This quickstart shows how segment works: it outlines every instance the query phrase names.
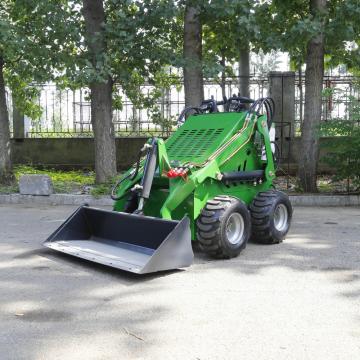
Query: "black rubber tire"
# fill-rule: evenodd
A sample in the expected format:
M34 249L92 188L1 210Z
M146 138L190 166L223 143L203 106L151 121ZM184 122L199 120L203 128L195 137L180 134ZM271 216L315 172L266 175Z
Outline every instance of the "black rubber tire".
M251 204L250 208L252 227L252 231L251 240L259 243L268 244L276 244L282 242L286 236L290 227L292 215L292 207L288 196L283 192L275 190L270 190L258 193ZM275 211L280 203L281 204L285 205L288 215L287 222L283 229L280 232L275 226L274 219Z
M138 196L136 193L132 192L128 197L126 202L125 203L124 208L124 212L127 213L134 213L135 209L136 211L138 207Z
M200 249L204 252L216 258L232 258L238 256L240 252L244 249L251 234L251 224L250 213L246 205L240 200L236 198L223 195L221 196L217 196L213 199L208 201L197 220L197 237ZM244 224L244 231L241 240L236 244L232 244L228 239L226 235L226 226L228 218L235 212L239 213L242 216Z

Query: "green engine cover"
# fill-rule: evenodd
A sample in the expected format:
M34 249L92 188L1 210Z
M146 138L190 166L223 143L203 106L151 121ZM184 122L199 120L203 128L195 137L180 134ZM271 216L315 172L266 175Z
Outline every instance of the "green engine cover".
M207 160L209 156L225 142L229 139L234 132L241 127L244 122L245 117L245 113L214 113L198 116L191 116L166 142L166 147L169 159L184 162L202 163Z

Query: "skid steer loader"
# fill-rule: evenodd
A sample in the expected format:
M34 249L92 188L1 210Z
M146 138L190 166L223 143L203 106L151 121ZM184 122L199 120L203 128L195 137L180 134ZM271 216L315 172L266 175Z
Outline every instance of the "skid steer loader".
M128 170L113 187L112 196L115 202L113 212L81 205L43 244L52 249L88 260L135 273L141 274L191 266L193 259L192 241L197 241L201 250L216 258L231 258L237 256L245 247L249 239L266 244L280 243L288 232L292 215L292 208L287 195L275 189L273 183L276 170L275 142L271 139L274 104L271 98L262 98L256 101L234 95L230 99L218 102L213 99L205 101L197 108L186 108L179 117L178 128L167 140L152 138L144 146L135 165ZM218 105L223 105L227 112L219 112Z

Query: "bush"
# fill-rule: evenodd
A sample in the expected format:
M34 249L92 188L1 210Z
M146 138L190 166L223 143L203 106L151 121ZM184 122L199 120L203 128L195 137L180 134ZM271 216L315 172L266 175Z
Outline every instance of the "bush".
M328 150L328 154L321 160L336 170L335 181L343 180L347 179L351 181L352 186L356 191L360 189L360 101L352 96L349 97L348 114L347 119L336 119L329 121L323 123L321 127L321 135L332 138L325 141L324 145Z

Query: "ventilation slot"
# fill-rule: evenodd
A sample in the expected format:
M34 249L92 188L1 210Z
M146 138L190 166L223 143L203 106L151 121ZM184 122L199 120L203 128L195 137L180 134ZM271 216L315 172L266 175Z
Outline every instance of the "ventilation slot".
M170 158L174 159L183 160L192 160L197 161L205 156L208 156L209 150L214 144L224 129L222 128L216 129L210 128L212 129L202 129L184 130L175 135L174 139L167 147Z

